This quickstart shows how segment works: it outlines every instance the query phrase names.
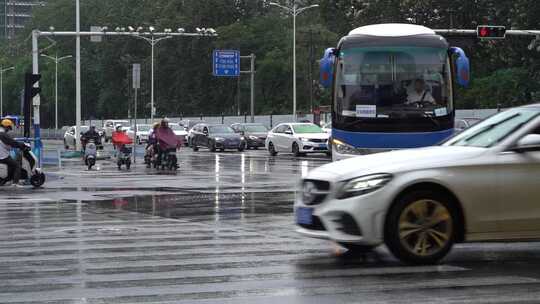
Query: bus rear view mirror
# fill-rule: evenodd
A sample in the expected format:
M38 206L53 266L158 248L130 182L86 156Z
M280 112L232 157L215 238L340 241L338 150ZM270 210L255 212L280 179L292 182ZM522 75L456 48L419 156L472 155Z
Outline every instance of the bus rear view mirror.
M456 70L456 79L459 85L463 87L468 87L470 82L470 63L469 59L465 53L461 48L455 47L450 48L451 53L457 57L455 62Z
M336 48L327 48L324 55L320 62L320 82L323 87L328 88L332 87L333 79L333 69L335 60L335 56Z

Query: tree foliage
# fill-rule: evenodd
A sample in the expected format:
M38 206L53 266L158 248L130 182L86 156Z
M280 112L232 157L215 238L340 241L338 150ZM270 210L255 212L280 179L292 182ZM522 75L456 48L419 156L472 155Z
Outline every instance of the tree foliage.
M256 54L256 113L289 113L292 109L292 18L282 10L269 5L269 0L151 0L132 1L126 0L93 0L81 2L82 29L87 30L93 25L106 26L111 30L120 27L154 26L159 29L183 27L192 32L197 27L213 27L220 33L218 38L184 38L163 40L156 48L156 103L159 115L227 115L247 112L249 108L249 77L245 74L239 79L213 77L211 68L212 50L217 49L239 49L243 55ZM356 27L369 24L389 22L415 23L435 28L474 28L480 24L498 24L513 28L529 29L540 28L540 2L533 0L484 0L462 1L423 0L297 0L298 5L320 4L320 8L307 11L297 18L298 106L304 112L310 109L310 90L314 87L311 81L318 79L317 61L326 47L335 46L340 38ZM84 118L126 117L133 109L130 69L133 63L142 63L142 87L139 93L139 116L149 116L150 88L150 44L140 39L124 37L106 37L102 43L92 43L86 37L82 42L82 89ZM473 81L471 89L459 91L458 106L465 108L478 107L511 106L534 101L539 91L538 52L526 48L531 39L509 38L498 42L455 41L455 44L465 47L473 64ZM47 30L51 25L57 30L74 30L74 0L48 0L46 6L37 8L27 32L14 41L0 45L0 66L15 65L17 70L5 75L4 94L8 111L18 113L20 108L19 97L23 84L23 74L30 69L30 29ZM74 61L65 61L59 66L60 120L65 124L74 122ZM42 57L40 67L43 91L42 96L43 122L54 122L54 64ZM51 40L42 38L39 45L43 53L62 56L74 53L74 38L55 38ZM314 105L329 103L328 94L315 86ZM281 0L282 5L291 5L294 0ZM242 63L243 70L249 69L249 61Z

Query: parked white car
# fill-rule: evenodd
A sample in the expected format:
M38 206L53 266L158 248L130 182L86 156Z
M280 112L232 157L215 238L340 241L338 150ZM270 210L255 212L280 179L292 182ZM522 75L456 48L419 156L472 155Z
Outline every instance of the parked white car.
M135 141L135 132L134 127L130 126L123 126L122 129L123 130L125 131L129 138Z
M186 131L184 127L179 124L173 123L169 123L169 126L173 131L177 137L181 140L184 145L187 145L188 141L187 135L188 137L188 131Z
M325 165L310 172L302 181L302 190L295 203L295 214L299 232L308 236L333 240L350 249L365 249L385 244L395 256L405 262L417 264L435 263L447 255L454 243L481 241L510 241L540 239L540 104L508 110L494 116L462 132L439 146L389 152L357 157Z
M64 134L64 148L67 150L72 148L75 149L76 147L76 126L72 126L68 128ZM87 132L89 130L89 126L81 126L81 128L79 134L79 138L81 137L83 133Z
M147 143L150 131L152 129L152 125L148 124L137 124L137 128L136 143L138 144Z
M329 153L328 145L329 135L318 126L311 123L284 123L277 126L269 132L266 141L266 147L270 154L270 155L274 156L281 152L292 153L296 156L302 156L308 153Z
M130 125L129 121L125 120L106 120L103 126L103 130L105 134L105 141L110 141L112 137L112 133L116 130L116 126L119 125L127 127Z

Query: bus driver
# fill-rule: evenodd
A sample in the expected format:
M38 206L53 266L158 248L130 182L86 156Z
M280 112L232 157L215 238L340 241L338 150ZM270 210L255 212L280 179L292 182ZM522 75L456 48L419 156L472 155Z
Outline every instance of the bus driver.
M405 104L410 105L417 103L429 103L436 104L435 100L430 92L426 87L424 79L419 78L414 81L414 85L412 89L410 87L407 93L407 100Z

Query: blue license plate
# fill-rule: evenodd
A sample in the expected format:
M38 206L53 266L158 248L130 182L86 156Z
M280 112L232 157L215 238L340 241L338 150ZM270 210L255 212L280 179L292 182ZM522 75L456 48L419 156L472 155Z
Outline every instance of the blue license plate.
M327 148L327 145L325 144L320 144L319 147L322 148Z
M298 224L309 225L310 225L314 222L312 217L313 213L313 208L299 207L296 210L296 220Z

